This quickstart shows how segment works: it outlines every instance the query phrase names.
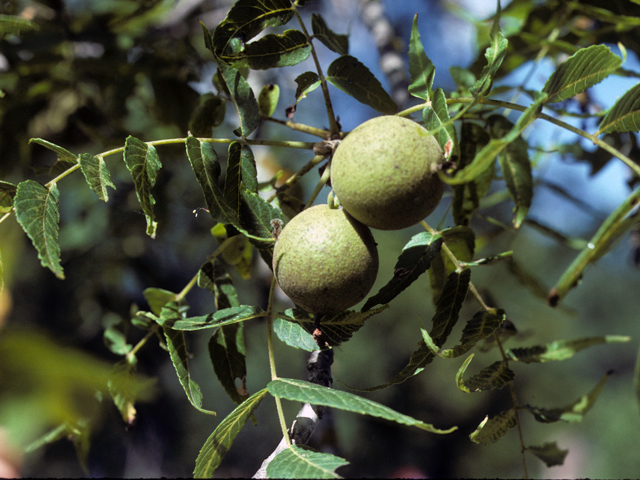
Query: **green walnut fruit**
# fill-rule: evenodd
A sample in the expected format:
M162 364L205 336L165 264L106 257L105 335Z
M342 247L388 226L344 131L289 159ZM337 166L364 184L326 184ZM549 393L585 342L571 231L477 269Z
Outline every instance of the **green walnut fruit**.
M363 300L373 286L377 274L379 262L375 240L369 228L356 220L343 209L332 209L325 205L319 205L307 209L297 215L284 227L275 244L273 259L273 270L279 285L284 292L294 303L317 316L336 314L345 310Z
M369 227L385 230L398 230L418 223L430 214L440 202L444 191L444 185L436 174L443 161L443 153L435 137L429 134L425 128L411 120L396 116L383 116L366 121L351 132L336 148L331 165L331 184L342 206L355 218Z

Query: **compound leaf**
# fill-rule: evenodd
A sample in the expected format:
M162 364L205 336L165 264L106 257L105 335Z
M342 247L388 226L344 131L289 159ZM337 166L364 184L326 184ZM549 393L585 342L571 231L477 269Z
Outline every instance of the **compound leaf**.
M319 41L332 51L341 55L348 55L349 43L348 35L341 34L337 34L330 29L320 14L313 13L311 16L311 22L313 34Z
M108 200L108 194L107 187L116 188L112 181L104 159L100 156L94 156L90 154L84 153L80 155L78 160L82 171L89 186L98 196L102 201L107 202Z
M515 412L513 409L504 411L493 417L486 416L474 432L470 435L470 439L475 443L484 445L488 445L494 443L507 433L512 428L516 426L516 419Z
M393 100L383 88L380 83L367 67L354 57L349 55L343 55L332 62L327 71L327 80L333 85L362 103L384 114L394 114L397 110L397 106Z
M622 65L622 59L611 52L609 48L604 45L594 45L579 50L559 66L548 79L542 91L549 94L545 103L555 103L574 96L599 82L617 70Z
M408 53L409 63L410 83L408 87L409 94L424 100L429 100L431 95L431 91L435 75L435 67L425 53L417 25L417 13L413 20Z
M605 133L620 132L622 133L631 131L636 132L640 131L640 84L633 87L629 90L620 98L615 103L609 110L603 119L595 136Z
M584 349L595 345L622 342L627 342L632 339L626 336L608 335L609 336L590 337L566 341L555 341L543 346L536 346L525 348L518 348L510 349L505 352L508 357L513 360L525 363L542 363L550 361L562 361L570 358L578 352Z
M132 136L128 136L125 143L124 158L126 165L132 176L137 196L147 222L147 234L153 238L155 238L157 226L153 209L155 200L151 194L151 190L155 184L157 178L157 174L162 165L158 157L155 147L144 142Z
M38 253L42 266L48 268L60 279L64 279L64 273L60 261L60 249L58 238L60 216L59 207L59 190L54 183L49 189L32 180L27 180L18 184L14 202L14 206L16 213L16 219L31 240Z
M300 380L279 378L270 382L267 386L269 393L275 397L292 401L321 405L365 415L369 415L405 425L412 426L434 433L443 434L450 433L458 428L454 427L447 430L437 429L431 425L395 411L383 405L347 392L341 391Z
M267 467L267 478L313 478L321 479L342 478L334 472L339 467L350 464L346 460L330 454L313 451L304 445L293 445L274 457Z
M214 472L220 464L224 456L230 448L237 435L247 421L254 413L268 392L266 388L257 392L243 402L221 422L211 435L205 442L199 453L193 474L195 478L211 478Z

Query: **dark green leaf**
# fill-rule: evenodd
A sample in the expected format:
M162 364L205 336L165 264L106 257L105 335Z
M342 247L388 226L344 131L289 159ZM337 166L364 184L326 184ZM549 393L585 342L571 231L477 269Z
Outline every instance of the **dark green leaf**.
M157 154L155 147L144 142L130 135L125 142L124 158L126 165L132 176L137 196L141 206L147 222L147 234L153 238L155 238L157 226L153 209L155 200L151 194L151 190L155 184L158 172L162 166Z
M313 35L323 44L332 51L341 55L348 55L349 43L348 35L341 34L337 34L330 29L320 14L313 13L311 16L311 20Z
M15 34L19 33L23 31L32 30L36 30L40 27L35 22L19 16L9 15L0 14L0 36L7 34Z
M422 113L425 126L430 132L434 132L434 135L443 152L449 152L449 157L451 150L457 146L457 139L454 125L450 122L450 118L446 102L446 98L442 89L438 88L433 94L430 106L426 107Z
M246 355L243 331L243 324L234 324L224 326L215 331L208 344L209 353L212 364L217 377L227 394L236 404L240 404L249 397L245 384L247 372L246 369ZM240 380L240 386L236 386L236 379Z
M243 50L244 44L268 27L284 25L293 17L294 13L290 0L238 0L229 11L225 19L218 25L213 34L211 49L216 56L227 62L227 57L233 57Z
M631 131L636 132L640 131L640 83L630 89L620 98L616 102L608 111L601 123L599 129L595 134L596 136L603 133L620 132L627 132Z
M257 168L253 153L249 145L242 145L238 142L232 142L229 147L229 157L227 171L227 179L225 182L225 196L226 198L227 182L231 174L232 193L235 189L236 193L232 195L233 198L238 197L242 185L252 193L258 193ZM228 197L229 204L233 204Z
M436 311L432 320L432 328L430 335L434 342L438 347L442 347L458 320L461 307L467 293L469 287L471 271L467 269L459 273L455 272L450 274L436 305Z
M566 406L561 408L548 409L535 407L528 405L523 405L522 408L530 411L538 422L545 423L552 423L558 421L564 421L570 423L574 423L581 422L584 416L593 405L601 392L611 372L607 372L592 391Z
M188 126L190 134L196 137L212 137L212 129L223 123L226 111L226 101L218 95L209 92L200 96L198 105L192 114L190 118Z
M354 57L347 55L343 55L332 62L327 71L327 80L333 85L362 103L384 114L393 114L397 112L397 106L393 100L375 77L366 66Z
M190 331L207 329L220 327L225 325L229 325L245 321L264 316L264 310L258 306L239 305L241 306L227 308L202 316L186 318L182 318L166 315L165 318L160 318L159 323L165 327L178 331Z
M461 226L447 229L440 232L446 245L459 261L464 262L468 262L473 259L475 247L475 233L468 227ZM457 270L458 266L453 263L446 252L441 250L440 255L435 258L432 262L429 271L429 281L432 292L432 296L435 304L438 300L441 294L445 284L450 274Z
M295 65L307 59L311 51L311 46L308 42L306 36L298 30L291 29L285 31L282 35L276 34L270 34L246 45L246 46L240 58L247 61L249 68L256 70L264 70L272 68L282 67ZM238 66L239 62L234 62L234 66Z
M350 464L346 460L330 454L313 451L304 445L293 445L274 457L267 467L267 478L299 479L306 478L322 479L343 478L334 472L339 467Z
M505 352L508 357L513 360L525 363L542 363L550 361L559 361L566 360L574 356L578 352L584 349L595 345L630 341L632 337L612 335L597 337L590 337L566 341L555 341L546 345L542 345L525 348L516 348L508 350Z
M245 189L241 191L242 200L239 224L233 225L247 235L255 246L260 249L270 249L273 245L272 229L273 230L272 220L278 220L283 221L282 212L255 193Z
M108 383L108 387L110 394L124 421L131 425L136 417L136 410L134 405L137 400L147 400L151 398L153 392L152 388L155 383L156 379L147 379L141 376L136 375L135 368L128 359L124 359L115 364L109 376Z
M108 200L108 194L107 187L116 188L112 181L104 159L100 156L95 156L85 153L84 153L79 156L79 164L89 186L98 196L102 201L107 202Z
M48 268L60 279L64 279L64 273L60 261L60 249L58 238L60 216L59 207L59 192L55 183L48 189L35 181L27 180L18 184L14 204L17 220L36 248L42 266Z
M505 57L508 45L508 41L500 31L499 27L500 13L501 15L500 4L498 1L498 9L495 16L490 35L491 41L485 53L487 64L483 69L480 77L475 84L470 90L471 94L476 97L481 97L490 91L492 86L493 80Z
M298 102L304 98L305 98L307 94L319 87L321 83L318 76L316 72L305 72L297 77L295 80L298 86L297 86L295 94L296 102Z
M296 348L311 352L318 349L318 345L311 334L298 323L278 316L274 321L273 328L275 333L281 341L290 346Z
M30 144L35 143L55 152L57 155L59 161L66 162L77 163L77 156L62 147L59 146L40 138L31 138L29 141Z
M174 301L177 295L173 292L158 288L148 288L143 291L143 294L149 305L151 310L155 315L159 316L161 313L163 307L170 302Z
M361 310L365 311L376 305L388 303L416 280L421 275L429 269L432 261L439 253L443 241L440 235L432 235L426 232L414 236L404 248L394 268L394 277L375 295L369 298Z
M498 361L485 368L478 373L467 380L463 380L458 383L459 388L467 393L499 389L504 387L515 378L515 372L509 368L504 361Z
M216 153L210 143L202 143L190 135L186 140L186 145L187 155L197 179L203 191L208 210L210 214L215 220L219 220L225 222L230 222L233 217L233 210L226 200L221 189L218 184L218 180L221 172L221 168Z
M261 115L268 118L272 116L275 112L278 103L280 92L280 87L276 84L268 84L263 87L258 97L258 102L259 110Z
M191 377L189 362L190 355L187 350L184 332L175 330L164 325L163 330L165 335L166 343L169 353L180 383L184 389L187 396L191 404L198 410L206 414L217 415L214 411L206 410L202 408L202 394L199 386Z
M564 464L564 461L570 450L560 450L556 442L547 442L540 446L530 446L525 448L532 453L546 464L547 467L559 466Z
M515 412L512 408L511 410L504 411L493 417L486 416L474 432L470 435L470 439L475 443L486 445L494 443L507 433L510 429L515 427L517 423Z
M254 413L267 393L269 393L266 388L254 394L242 403L216 427L214 431L204 444L199 453L193 474L195 478L211 478L214 472L220 464L224 456L230 448L237 435L247 421Z
M622 59L611 52L609 48L603 45L595 45L581 49L560 65L548 79L542 91L549 95L545 103L555 103L574 96L599 82L617 70L622 65Z
M268 392L275 397L298 402L309 403L313 405L321 405L365 415L369 415L402 424L419 428L433 433L444 434L453 432L458 427L453 427L447 430L441 430L408 416L399 413L383 405L347 392L341 391L300 380L278 378L267 385Z
M411 33L408 56L409 60L409 71L411 80L408 89L409 93L414 96L428 101L431 96L431 90L435 75L435 67L424 51L417 25L417 14L414 16Z
M467 352L480 341L488 337L498 330L505 318L504 311L495 309L487 311L479 311L468 321L463 330L462 335L460 340L460 344L451 349L447 349L440 352L439 356L446 358L455 358Z
M220 261L215 259L202 265L199 271L197 283L199 287L208 289L214 294L216 301L216 308L220 310L232 307L236 307L240 306L237 293L231 278Z
M238 70L219 61L218 68L221 78L229 93L238 113L240 121L240 127L233 132L244 138L254 131L258 124L260 119L260 113L257 100L250 86Z
M0 215L7 213L12 210L13 206L13 200L16 194L17 190L17 186L11 183L3 181L0 181Z

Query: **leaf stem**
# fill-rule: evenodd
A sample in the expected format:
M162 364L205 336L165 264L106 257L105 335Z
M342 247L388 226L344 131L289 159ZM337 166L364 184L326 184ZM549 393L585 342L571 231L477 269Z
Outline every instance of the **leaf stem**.
M303 32L309 42L311 48L311 52L316 68L320 82L325 102L325 105L330 125L330 131L331 137L336 136L340 133L340 128L336 120L331 101L330 95L328 90L326 78L323 73L320 63L311 38L301 17L299 14L295 5L293 5L293 9Z
M322 189L328 181L330 177L330 164L327 164L323 173L320 179L310 197L305 205L305 209L311 206Z

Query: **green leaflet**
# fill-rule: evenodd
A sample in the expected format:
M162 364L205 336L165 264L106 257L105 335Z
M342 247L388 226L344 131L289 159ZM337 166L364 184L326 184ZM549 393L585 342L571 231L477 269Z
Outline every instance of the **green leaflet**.
M271 461L267 467L267 478L308 478L321 479L342 478L334 472L339 467L350 464L346 460L333 455L314 451L304 445L294 445L281 452Z
M421 275L428 270L433 260L439 253L443 241L440 235L432 235L426 232L423 232L414 236L405 246L395 266L393 278L376 294L368 299L362 309L363 312L371 308L376 305L388 303L416 280Z
M470 435L470 439L475 443L484 445L488 445L494 443L507 433L510 429L515 427L517 423L515 412L513 409L504 411L493 417L486 416L474 432Z
M161 315L162 309L167 303L174 301L177 295L173 292L166 290L158 288L148 288L143 291L143 294L149 305L152 312L157 316Z
M264 70L268 69L295 65L307 59L311 51L311 46L308 42L306 36L299 30L290 29L280 34L269 34L256 41L247 44L238 61L235 62L230 58L224 60L231 61L235 68L242 66L246 62L251 69L258 70Z
M344 92L353 97L360 102L384 114L393 114L397 112L397 106L393 100L375 77L366 66L354 57L347 55L343 55L332 62L328 68L327 73L327 81Z
M273 226L272 221L276 220L284 221L282 213L279 209L270 204L256 193L245 188L240 192L241 196L241 206L239 223L234 225L239 230L244 233L257 248L263 250L268 250L273 247L274 239L272 235Z
M22 17L13 15L8 15L0 14L0 35L11 34L17 34L23 31L32 30L36 30L39 28L38 24L32 21Z
M239 136L246 137L254 131L258 124L260 119L260 113L257 100L249 84L238 70L222 62L218 62L218 68L219 76L224 83L237 110L240 122L240 126L233 132Z
M321 15L313 12L311 16L311 21L313 36L319 40L323 44L332 51L341 55L347 55L349 48L349 40L348 35L341 34L337 34L329 28Z
M176 315L170 315L171 311L175 312L173 304L169 304L163 308L162 314L158 321L162 326L177 331L193 331L214 328L234 324L245 321L264 316L265 312L261 307L244 305L226 308L207 315L187 318L181 318Z
M17 186L11 183L3 181L0 181L0 216L11 211L13 207L14 200L17 190Z
M284 25L293 17L294 13L290 0L238 0L229 11L225 19L217 26L207 47L219 58L226 62L243 51L245 43L257 35L267 27Z
M279 378L270 382L267 386L269 393L275 397L287 400L326 406L338 409L381 418L401 424L416 427L433 433L444 434L454 432L458 427L443 430L437 429L431 425L399 413L383 405L347 392L341 391L300 380Z
M578 352L584 349L595 345L630 341L632 337L612 335L607 336L595 337L590 337L566 341L555 341L546 345L523 348L516 348L508 350L504 353L511 359L525 363L542 363L550 361L559 361L566 360L574 356Z
M208 92L200 96L198 104L191 116L188 124L189 132L195 137L212 137L212 129L223 123L226 111L226 101L218 95Z
M470 93L475 97L482 97L491 90L493 79L498 71L506 55L508 44L507 40L500 31L499 23L501 14L500 3L498 1L498 6L490 34L491 41L485 53L485 57L487 60L487 64L483 69L480 77L472 88L470 88Z
M458 148L455 127L450 120L445 94L441 88L438 88L433 94L431 105L425 108L422 113L426 128L433 133L439 145L447 158L451 156L451 152L454 148Z
M460 262L469 262L473 259L475 248L475 235L472 229L468 227L459 226L442 230L441 233L444 243ZM443 290L443 288L450 274L457 270L457 266L451 261L446 252L441 250L439 255L432 261L428 275L434 304L436 304Z
M60 249L58 238L60 216L59 207L59 190L54 183L49 189L32 180L27 180L18 184L14 202L14 206L17 220L36 248L42 266L48 268L60 279L64 279L64 273L60 261Z
M153 395L153 388L157 379L150 379L136 374L135 370L135 365L125 358L115 364L110 373L107 384L110 394L124 421L129 424L133 423L136 417L136 410L134 405L136 401L140 401L149 400Z
M609 48L604 45L595 45L581 49L560 65L548 79L542 91L549 95L545 103L555 103L574 96L599 82L617 70L622 65L622 59L611 52Z
M108 194L107 187L116 188L114 184L111 181L110 173L106 167L106 163L102 157L90 155L92 154L83 153L79 156L78 160L83 174L92 191L94 191L102 201L107 202L108 200Z
M175 330L167 326L163 326L164 333L168 350L179 380L191 404L198 410L204 413L216 416L216 412L208 410L202 408L202 403L203 397L199 386L191 377L189 365L189 354L186 347L186 340L183 332Z
M474 355L473 353L463 364L456 375L456 381L458 388L464 392L469 393L497 389L501 389L515 378L515 372L509 368L504 361L499 361L495 362L467 380L463 380L463 375L470 362Z
M151 190L155 184L158 172L162 166L157 154L155 147L144 142L132 136L128 136L125 143L124 158L126 165L132 176L137 196L147 222L147 234L155 239L157 224L153 210L155 200L151 194Z
M435 67L424 51L417 25L417 13L413 20L408 53L409 63L410 83L408 89L409 93L414 96L429 101L435 74Z
M364 312L359 312L348 310L335 315L322 317L321 322L321 327L323 338L330 346L334 347L338 346L347 341L352 337L354 333L364 326L365 321L388 308L388 305L384 305ZM295 309L289 309L283 314L277 316L282 320L288 322L293 322L299 325L310 335L316 330L316 323L313 317L303 310ZM283 339L284 343L297 342L293 345L297 348L303 348L303 346L310 346L309 338L294 330L289 331L294 336ZM315 348L312 350L317 350L318 346L314 339ZM299 339L295 338L299 335ZM283 327L280 328L285 331Z
M538 446L529 446L525 448L545 463L547 467L558 466L563 465L566 457L569 452L568 450L560 450L556 442L548 442Z
M275 318L273 325L274 332L280 340L289 346L311 352L318 349L318 345L311 334L298 323L293 321L283 319L283 318L279 316Z
M537 421L543 423L552 423L558 421L564 421L570 423L574 423L581 422L584 416L593 405L601 392L611 372L607 372L593 390L564 407L550 409L540 408L528 405L523 405L522 408L527 410L532 413Z
M218 259L214 259L203 264L198 273L197 285L201 288L207 289L214 294L216 302L216 308L220 310L232 307L239 307L238 296L232 280L222 263Z
M269 118L275 113L279 98L280 92L280 87L276 84L268 84L263 87L258 97L258 103L260 114L265 117Z
M249 397L245 384L247 372L246 369L246 355L243 331L244 324L239 323L224 326L216 330L209 341L208 346L209 353L213 368L219 381L232 401L237 404L240 404ZM240 380L240 386L236 386L236 379Z
M77 156L64 148L54 144L46 140L39 138L32 138L29 140L29 144L34 143L38 144L56 153L59 161L77 163Z
M206 441L201 449L197 458L193 474L195 478L210 478L221 462L224 456L230 448L237 435L247 421L253 414L260 404L268 392L266 388L257 392L242 403L218 425L212 434Z
M620 98L616 102L609 110L603 119L598 130L595 134L597 136L604 133L621 132L627 132L631 131L636 132L640 130L640 84L633 87L629 90Z
M298 85L295 93L296 103L305 98L307 94L319 87L321 83L318 74L314 72L306 72L299 75L295 80L296 84Z

